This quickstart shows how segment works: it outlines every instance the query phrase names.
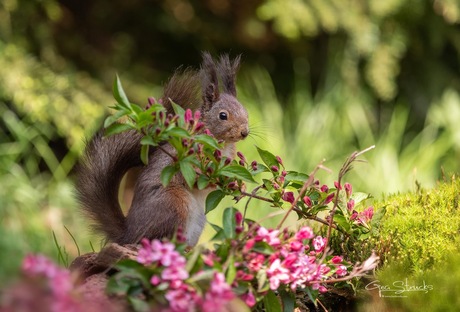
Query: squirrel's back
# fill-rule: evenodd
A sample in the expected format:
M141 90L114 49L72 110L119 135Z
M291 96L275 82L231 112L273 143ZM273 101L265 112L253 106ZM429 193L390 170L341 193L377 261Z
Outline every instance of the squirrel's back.
M118 198L119 189L122 178L131 168L143 166L140 156L141 145L140 141L142 137L138 132L132 131L125 132L106 137L101 129L87 144L84 154L77 167L76 197L84 212L91 219L94 230L104 234L108 240L115 242L122 242L126 229L126 219L121 208ZM200 99L200 86L199 73L189 69L175 73L169 80L165 86L162 101L168 113L173 113L171 101L184 107L193 109L199 107ZM155 149L151 149L152 154Z

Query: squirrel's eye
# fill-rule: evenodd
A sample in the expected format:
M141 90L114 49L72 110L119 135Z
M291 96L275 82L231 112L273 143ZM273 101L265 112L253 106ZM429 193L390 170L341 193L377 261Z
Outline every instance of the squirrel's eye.
M219 118L222 120L227 120L228 117L226 112L220 112L219 114Z

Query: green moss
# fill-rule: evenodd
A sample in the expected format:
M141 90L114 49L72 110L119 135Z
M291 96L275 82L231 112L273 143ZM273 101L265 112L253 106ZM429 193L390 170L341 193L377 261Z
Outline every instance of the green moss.
M421 274L443 263L448 255L460 252L460 247L456 244L460 231L460 211L459 207L460 189L460 178L453 177L451 181L439 183L437 187L430 190L391 196L376 204L376 207L385 207L387 212L381 223L380 230L380 240L386 240L390 239L393 244L393 248L389 250L385 258L386 264L396 262L405 269L416 275Z

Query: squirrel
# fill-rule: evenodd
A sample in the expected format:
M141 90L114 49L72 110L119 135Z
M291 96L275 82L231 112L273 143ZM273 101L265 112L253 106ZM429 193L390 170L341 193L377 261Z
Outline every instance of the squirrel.
M77 198L87 216L94 221L94 229L104 234L107 241L114 242L121 245L136 244L143 238L152 239L171 238L180 227L183 231L187 245L192 246L196 245L206 222L204 210L206 197L213 189L209 187L203 190L189 188L181 174L177 173L171 180L168 186L164 187L160 180L160 174L163 168L173 162L172 158L160 149L154 148L149 157L148 165L143 165L140 158L141 134L131 131L105 137L102 129L88 142L83 156L77 167L77 177L76 188ZM223 155L234 159L236 151L235 143L249 136L248 112L236 98L236 76L240 63L240 55L231 61L227 55L222 55L217 63L208 52L204 52L200 71L188 69L174 74L165 85L161 101L168 112L172 112L171 101L183 107L194 109L198 106L205 126L215 138L224 142ZM118 194L121 181L127 171L140 166L140 173L134 188L134 194L130 209L125 217L118 199ZM162 146L168 152L174 154L174 149L167 143ZM219 77L222 84L222 91L219 90Z

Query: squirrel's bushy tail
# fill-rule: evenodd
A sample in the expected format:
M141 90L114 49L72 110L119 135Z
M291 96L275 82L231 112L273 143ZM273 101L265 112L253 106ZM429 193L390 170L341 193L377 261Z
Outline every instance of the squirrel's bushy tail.
M98 232L104 233L108 240L114 242L122 242L126 229L126 220L121 208L118 197L120 182L129 169L143 165L140 156L140 141L142 136L134 131L130 131L106 137L101 129L87 145L85 152L77 168L76 196L84 212L93 222L93 228ZM185 108L197 109L200 103L200 85L198 72L187 69L182 71L178 71L173 75L165 86L162 101L168 113L173 113L171 101ZM153 153L156 149L151 149L149 153Z
M140 142L141 136L133 131L129 131L104 138L103 131L99 131L92 140L88 142L85 152L77 168L77 179L76 188L77 198L87 216L93 221L93 226L96 231L104 233L108 240L116 242L120 240L125 229L125 217L119 204L118 195L121 180L126 172L131 168L141 166L142 162L140 158Z

